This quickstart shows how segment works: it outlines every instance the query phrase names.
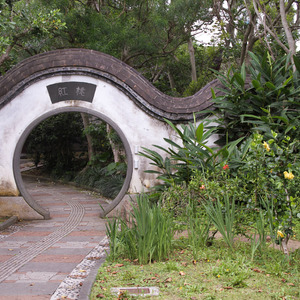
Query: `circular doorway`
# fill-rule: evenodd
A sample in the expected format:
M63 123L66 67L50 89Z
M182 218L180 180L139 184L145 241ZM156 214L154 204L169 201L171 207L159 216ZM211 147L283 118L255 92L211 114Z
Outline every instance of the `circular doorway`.
M129 143L124 134L118 125L110 119L104 115L100 113L86 108L78 107L65 107L63 108L55 109L47 113L42 115L38 118L33 121L24 131L21 136L18 142L14 153L13 162L13 170L16 184L21 195L31 208L32 208L46 219L50 219L50 213L40 205L36 202L27 190L22 177L20 168L21 156L22 151L25 143L28 137L35 127L39 125L42 122L50 117L63 113L75 112L84 113L98 118L109 125L118 135L123 145L125 151L127 167L125 180L122 187L118 193L111 202L105 209L101 215L104 216L107 214L117 206L123 198L127 192L131 181L133 169L133 164L132 155Z

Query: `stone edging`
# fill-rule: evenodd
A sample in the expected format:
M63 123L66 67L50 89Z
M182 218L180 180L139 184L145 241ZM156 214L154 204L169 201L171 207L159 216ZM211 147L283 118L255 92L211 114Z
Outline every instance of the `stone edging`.
M14 224L18 221L18 217L17 216L13 216L11 217L7 220L0 224L0 230L3 230Z
M104 263L106 259L106 255L109 250L108 242L108 238L105 236L100 242L73 270L61 283L52 296L50 300L57 300L62 298L82 300L89 300L89 296L97 275L99 267Z
M96 263L91 270L88 276L84 281L80 291L80 294L79 299L82 300L89 300L90 298L90 294L94 283L96 279L97 273L98 275L98 270L105 261L106 259L106 257L105 257L96 262Z

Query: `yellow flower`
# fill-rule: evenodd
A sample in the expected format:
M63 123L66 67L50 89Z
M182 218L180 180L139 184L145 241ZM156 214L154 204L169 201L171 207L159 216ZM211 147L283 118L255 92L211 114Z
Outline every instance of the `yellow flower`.
M220 275L218 273L217 277L220 278Z
M284 178L286 179L290 179L291 181L294 177L295 176L291 173L293 172L290 172L284 171Z
M279 238L281 238L285 237L284 236L283 232L278 230L277 233L277 238L281 237Z
M267 142L265 142L264 140L263 145L267 152L268 151L269 153L270 149L270 148Z

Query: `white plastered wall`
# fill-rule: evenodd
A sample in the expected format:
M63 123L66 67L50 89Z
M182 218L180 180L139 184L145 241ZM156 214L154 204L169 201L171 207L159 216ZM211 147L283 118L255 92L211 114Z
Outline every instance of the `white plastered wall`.
M92 112L99 112L117 124L125 136L130 146L133 156L134 166L131 183L130 182L129 193L134 193L142 191L148 186L153 184L153 177L143 171L149 168L149 161L141 156L137 155L137 152L142 150L141 147L152 147L152 144L163 144L163 137L170 137L170 128L164 123L150 116L140 109L129 97L116 87L102 80L86 76L78 75L65 76L60 75L38 81L28 87L0 110L0 139L1 143L0 150L0 188L3 196L17 196L18 194L13 172L13 157L16 146L22 134L27 127L39 117L58 108L67 107L81 107L89 109ZM47 89L48 85L67 81L88 82L97 86L92 103L81 101L64 101L52 104Z
M20 204L20 199L13 172L13 159L16 146L25 129L38 118L47 113L60 108L77 107L88 109L91 113L98 112L117 124L123 133L130 146L133 157L133 165L134 165L132 177L129 187L128 193L138 193L146 190L155 184L155 175L143 172L148 169L153 169L148 159L138 155L139 150L141 152L143 147L159 150L153 147L154 144L164 147L169 147L163 138L175 139L175 134L171 128L164 122L158 120L147 114L136 105L124 92L113 85L103 80L92 77L81 75L59 75L43 79L29 86L0 110L0 182L0 201L2 204L7 200L7 196L15 196ZM70 81L81 82L85 82L93 84L97 86L92 103L81 101L64 101L52 104L47 88L48 85ZM164 156L165 152L161 151L160 155ZM27 218L37 218L34 216Z

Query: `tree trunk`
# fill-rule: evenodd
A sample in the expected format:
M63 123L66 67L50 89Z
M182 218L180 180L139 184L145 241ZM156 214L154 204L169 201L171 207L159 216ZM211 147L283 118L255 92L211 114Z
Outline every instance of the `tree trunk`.
M88 155L89 161L91 161L94 154L93 144L92 143L92 139L91 135L86 132L85 135L87 140L88 146ZM85 130L88 128L90 124L89 115L84 113L81 113L82 121L83 121L83 125Z
M190 59L191 65L191 73L192 81L197 81L196 65L195 58L195 53L192 38L191 40L191 36L188 41L188 47Z
M5 52L5 53L0 56L0 66L7 60L9 59L9 56L11 49L12 51L13 45L9 45L11 46L8 46Z
M291 29L289 26L286 16L286 14L284 0L280 0L279 2L280 6L280 12L281 20L286 36L289 47L289 51L291 55L291 58L293 63L293 67L294 71L296 70L293 58L293 55L297 54L296 53L296 44L294 39L292 35Z
M114 158L114 162L116 163L121 161L121 154L120 145L119 145L113 141L112 137L111 139L111 134L113 130L109 124L107 124L106 128L107 134L108 140L109 138L109 143L110 143Z
M168 76L169 82L171 89L171 90L175 90L176 89L174 80L172 75L168 69L168 74L167 72Z

